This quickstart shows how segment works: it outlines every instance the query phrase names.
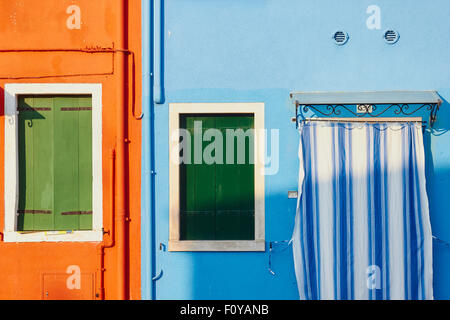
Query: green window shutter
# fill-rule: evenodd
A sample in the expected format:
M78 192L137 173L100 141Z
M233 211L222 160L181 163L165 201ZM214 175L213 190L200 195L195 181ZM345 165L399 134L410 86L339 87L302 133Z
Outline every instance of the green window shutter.
M234 150L233 165L228 164L216 165L216 197L216 240L254 240L255 221L254 214L254 165L250 163L249 150L255 148L246 137L245 144L245 163L241 164L238 163L238 142L235 137ZM221 130L224 141L226 147L226 129L241 129L245 132L249 129L253 129L253 117L236 117L226 116L216 118L216 127ZM226 163L227 150L224 147L224 163Z
M24 231L45 230L52 230L54 226L53 171L53 138L54 134L53 127L53 102L51 98L40 98L29 97L19 99L18 133L19 139L19 205L18 230Z
M92 138L91 97L59 96L57 97L25 97L20 99L19 106L25 105L19 111L19 219L18 230L23 231L80 230L92 230Z
M203 135L206 130L214 127L215 121L214 117L185 117L185 128L190 132L191 138L191 165L181 165L181 176L185 176L185 180L181 182L181 191L185 200L182 204L180 218L181 231L180 234L182 240L215 240L215 166L206 164L198 165L194 164L194 121L202 121L203 130L201 134ZM203 141L202 150L207 144Z
M195 116L187 115L180 118L180 127L188 130L191 135L191 164L181 164L180 171L180 240L253 240L255 231L254 216L254 164L249 161L249 150L253 150L253 144L250 138L245 140L245 164L238 164L238 142L235 138L234 149L234 159L233 164L227 164L226 144L227 140L226 129L240 129L245 130L254 128L254 119L252 115L209 115ZM223 164L215 164L209 165L205 163L199 164L194 163L194 121L202 121L203 135L210 127L221 131L223 139ZM207 141L202 143L203 149L212 142ZM252 132L249 137L254 138Z
M80 215L79 230L92 230L92 187L93 183L92 150L92 111L83 109L78 112L79 120L79 198L79 205ZM88 108L92 109L92 99L89 97L82 97L78 99L80 108Z

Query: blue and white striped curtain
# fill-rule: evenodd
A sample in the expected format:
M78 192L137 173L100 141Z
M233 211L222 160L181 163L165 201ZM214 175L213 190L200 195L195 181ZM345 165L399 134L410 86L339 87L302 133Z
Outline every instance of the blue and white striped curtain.
M426 190L424 149L421 124L412 122L384 123L342 123L317 121L301 124L299 155L300 160L298 205L293 238L293 252L300 299L432 299L432 239Z

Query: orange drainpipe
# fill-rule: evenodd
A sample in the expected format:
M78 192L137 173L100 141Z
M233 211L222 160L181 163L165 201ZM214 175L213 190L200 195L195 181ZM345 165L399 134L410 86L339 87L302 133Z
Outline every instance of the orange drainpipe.
M116 74L117 88L116 123L116 153L116 215L115 219L116 223L117 271L117 300L128 300L126 257L127 248L126 234L127 206L126 202L127 198L126 165L127 140L125 123L127 115L127 94L128 82L126 77L127 55L123 55L118 59L118 66ZM127 10L128 0L117 0L118 4L117 24L118 30L117 44L119 49L128 50L127 37Z
M105 253L105 249L109 248L113 248L115 245L115 181L115 150L111 148L110 155L110 209L109 230L103 233L108 235L109 242L103 241L98 248L98 254L100 259L98 277L99 281L97 298L101 300L105 300L104 273L106 270L104 260Z

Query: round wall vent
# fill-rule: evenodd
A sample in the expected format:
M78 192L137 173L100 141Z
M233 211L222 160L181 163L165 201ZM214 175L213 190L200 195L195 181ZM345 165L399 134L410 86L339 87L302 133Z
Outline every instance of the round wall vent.
M332 38L335 43L335 44L339 45L343 45L344 44L348 41L349 37L347 33L347 32L341 30L334 32Z
M383 37L386 43L390 44L394 44L395 43L399 40L399 36L398 32L397 32L393 30L389 29L390 30L385 31Z

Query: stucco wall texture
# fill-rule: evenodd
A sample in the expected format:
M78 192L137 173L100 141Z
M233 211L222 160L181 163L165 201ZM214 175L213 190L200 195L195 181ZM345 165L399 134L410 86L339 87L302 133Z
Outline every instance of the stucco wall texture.
M140 42L140 1L95 1L16 0L12 1L0 1L0 31L2 40L0 46L0 167L4 168L4 86L8 83L98 83L102 85L102 115L103 217L105 231L111 231L111 212L114 206L111 197L111 150L116 148L116 108L126 108L127 161L129 165L126 174L126 197L128 204L128 234L126 246L127 258L126 266L127 296L132 299L140 299L140 170L141 130L140 121L133 117L132 98L135 94L135 115L140 113L140 81L134 80L132 55L121 52L111 52L99 53L63 51L76 49L101 50L105 48L123 49L118 44L126 45L128 51L135 54L135 68L140 71ZM90 242L80 243L53 242L49 243L10 243L0 242L0 299L18 299L73 298L100 299L100 266L99 243ZM118 297L116 269L117 265L117 248L105 249L104 285L106 299L114 299ZM66 281L71 272L68 266L78 266L82 276L82 290L78 293L67 291ZM0 230L4 230L4 197L0 196ZM127 102L118 101L117 92L124 89ZM4 193L4 169L0 173L0 194ZM46 50L41 52L22 51L22 50ZM106 234L104 238L108 243L110 235ZM128 62L122 63L126 56ZM124 32L123 39L118 38ZM124 11L124 19L120 15Z

